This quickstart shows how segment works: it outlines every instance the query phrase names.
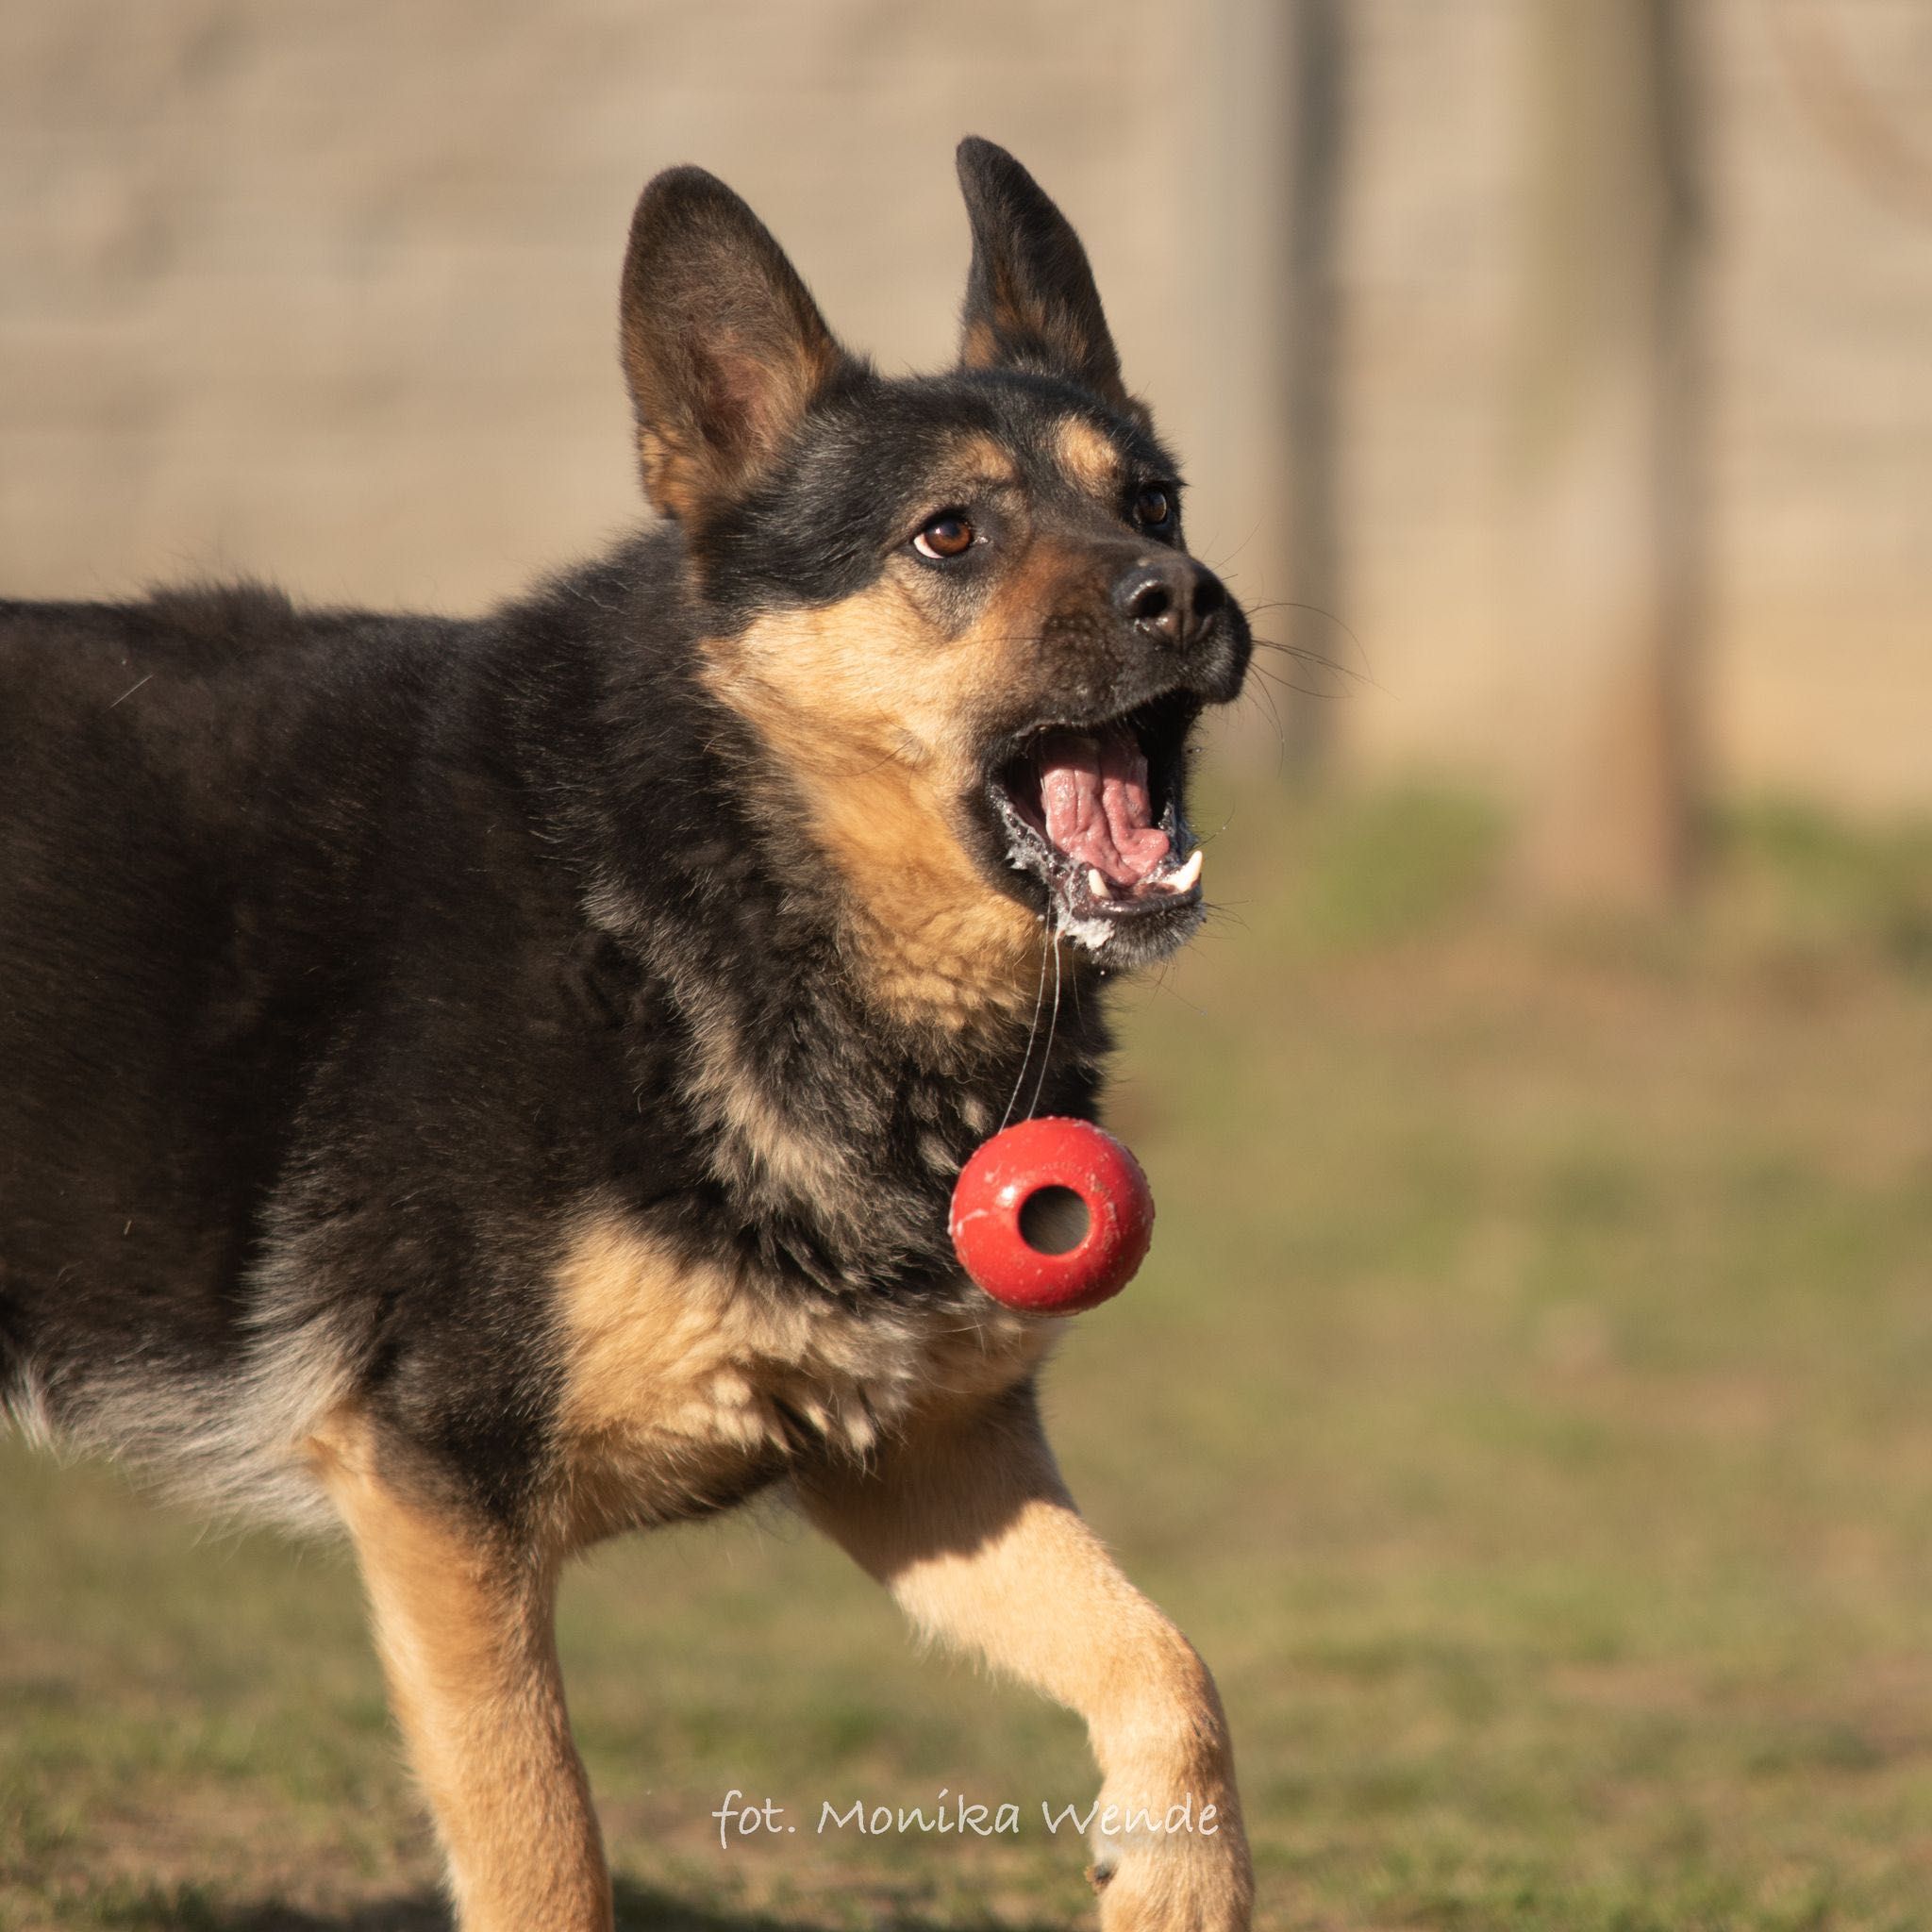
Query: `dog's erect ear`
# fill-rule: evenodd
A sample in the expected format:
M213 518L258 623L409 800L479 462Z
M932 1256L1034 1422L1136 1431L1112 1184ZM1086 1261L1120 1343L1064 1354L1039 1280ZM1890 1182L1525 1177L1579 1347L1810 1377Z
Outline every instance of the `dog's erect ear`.
M971 136L958 147L958 169L973 232L973 254L963 314L961 367L1031 369L1080 382L1115 407L1132 408L1085 250L1070 224L1024 169L1004 148Z
M622 352L637 417L645 491L656 508L696 527L746 493L790 439L810 406L848 363L784 251L739 196L701 168L683 167L658 175L643 190L632 222L622 286Z

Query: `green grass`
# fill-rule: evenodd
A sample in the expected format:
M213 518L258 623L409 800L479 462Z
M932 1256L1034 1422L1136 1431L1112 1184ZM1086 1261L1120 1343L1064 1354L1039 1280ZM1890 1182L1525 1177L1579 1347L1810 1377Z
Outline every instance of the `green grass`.
M1154 1257L1127 1295L1074 1325L1049 1387L1058 1442L1089 1512L1216 1665L1237 1730L1267 1927L1485 1932L1902 1932L1932 1924L1932 843L1913 830L1864 838L1805 812L1761 807L1728 818L1706 910L1672 929L1525 925L1496 889L1499 822L1470 802L1415 792L1323 808L1247 788L1210 856L1210 889L1231 910L1161 982L1130 992L1116 1124L1146 1161L1161 1208ZM97 1468L58 1469L0 1445L0 1925L304 1931L438 1926L432 1859L389 1733L345 1562L264 1539L209 1539ZM783 1516L611 1546L568 1586L564 1635L574 1710L603 1806L625 1923L708 1931L1066 1925L1089 1912L1077 1848L1040 1825L1038 1801L1085 1802L1092 1774L1071 1719L911 1647L874 1590ZM1024 1805L1025 1829L994 1840L815 1833L820 1803L929 1804L941 1789ZM786 1807L798 1833L719 1849L710 1814L731 1787Z

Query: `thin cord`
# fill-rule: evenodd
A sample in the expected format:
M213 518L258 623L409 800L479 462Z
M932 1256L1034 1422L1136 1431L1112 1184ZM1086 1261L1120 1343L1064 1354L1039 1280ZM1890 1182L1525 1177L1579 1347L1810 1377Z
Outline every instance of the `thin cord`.
M1032 1119L1037 1113L1050 1060L1061 995L1061 958L1058 932L1052 935L1052 948L1055 971L1055 995L1046 1040L1035 1091L1027 1118Z
M1034 1041L1037 1035L1039 1019L1043 1006L1048 947L1053 946L1053 931L1050 922L1042 922L1043 936L1040 980L1025 1049L1013 1089L996 1131L1003 1131L1009 1121L1030 1062Z

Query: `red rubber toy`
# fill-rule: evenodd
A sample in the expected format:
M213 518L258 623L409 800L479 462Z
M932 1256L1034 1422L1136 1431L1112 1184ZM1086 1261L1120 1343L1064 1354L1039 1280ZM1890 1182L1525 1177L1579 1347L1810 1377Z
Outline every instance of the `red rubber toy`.
M1150 1245L1155 1204L1138 1160L1122 1143L1087 1121L1051 1117L1026 1121L991 1136L969 1158L954 1190L949 1228L958 1259L974 1281L999 1303L1025 1312L1070 1316L1116 1295L1137 1271Z

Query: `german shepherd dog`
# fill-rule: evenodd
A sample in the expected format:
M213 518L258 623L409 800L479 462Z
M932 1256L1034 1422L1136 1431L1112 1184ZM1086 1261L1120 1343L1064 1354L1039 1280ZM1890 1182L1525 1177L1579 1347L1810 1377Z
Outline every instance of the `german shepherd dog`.
M396 1713L439 1829L463 1932L580 1932L611 1924L610 1887L552 1641L559 1566L600 1538L728 1508L774 1485L891 1591L917 1625L1029 1682L1085 1717L1120 1829L1095 1847L1104 1927L1244 1927L1253 1889L1223 1707L1197 1653L1117 1569L1062 1487L1034 1398L1056 1323L1006 1309L963 1276L947 1239L949 1190L967 1155L1017 1111L1092 1116L1108 1047L1101 983L1173 952L1204 918L1184 778L1196 719L1239 693L1251 645L1242 612L1182 543L1175 462L1125 387L1081 242L1008 154L973 139L958 153L974 245L958 367L889 381L839 344L774 239L723 183L693 168L657 176L637 205L623 277L621 340L653 524L606 556L474 621L302 608L260 587L177 590L126 604L0 603L0 1399L29 1434L118 1455L215 1506L343 1526L356 1550ZM1160 1828L1184 1798L1214 1830Z

